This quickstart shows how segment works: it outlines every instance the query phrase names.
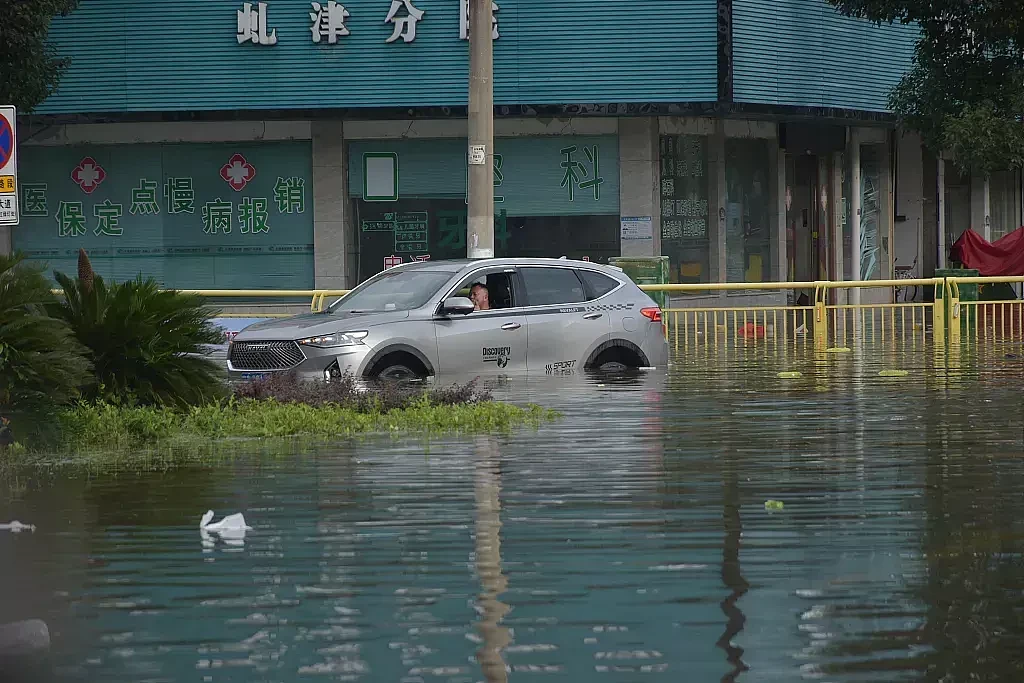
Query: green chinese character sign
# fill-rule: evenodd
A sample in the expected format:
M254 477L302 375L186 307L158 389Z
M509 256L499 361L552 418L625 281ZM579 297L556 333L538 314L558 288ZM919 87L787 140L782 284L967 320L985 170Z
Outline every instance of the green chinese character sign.
M582 148L588 163L584 164L576 159L577 145L561 148L560 152L564 157L560 165L564 172L560 187L567 189L568 199L574 202L576 190L592 190L594 201L600 200L600 187L604 182L604 178L600 174L600 158L598 145Z
M85 223L86 219L81 201L73 202L60 201L58 205L56 214L56 218L58 225L58 236L63 238L66 237L76 237L84 235L86 231Z
M119 224L123 211L122 205L113 203L108 199L101 204L95 205L93 211L94 215L97 219L97 223L94 231L96 235L116 236L120 236L123 231Z
M46 265L48 271L75 272L78 248L85 248L99 274L120 279L139 273L156 278L162 286L191 289L313 288L313 214L306 190L312 181L311 153L307 142L262 142L238 144L91 145L87 147L26 147L19 196L24 209L21 228L13 234L14 248Z
M22 217L40 217L45 218L49 216L47 198L47 183L22 183Z

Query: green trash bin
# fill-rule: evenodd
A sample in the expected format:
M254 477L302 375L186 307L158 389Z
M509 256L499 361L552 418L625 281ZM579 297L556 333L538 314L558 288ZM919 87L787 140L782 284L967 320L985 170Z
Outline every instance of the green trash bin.
M622 269L637 285L658 284L668 284L670 267L668 255L657 257L616 257L609 259L609 264ZM647 292L662 309L666 309L666 297L665 292Z
M946 269L936 269L935 274L936 278L959 277L978 277L980 272L976 269L950 268ZM979 300L979 289L976 283L962 283L958 285L959 291L959 298L960 302L968 301L975 302ZM967 311L972 315L978 314L975 306L966 308L961 307L961 334L965 334L967 330ZM945 302L945 312L947 325L952 315L948 298ZM945 291L941 295L945 300Z

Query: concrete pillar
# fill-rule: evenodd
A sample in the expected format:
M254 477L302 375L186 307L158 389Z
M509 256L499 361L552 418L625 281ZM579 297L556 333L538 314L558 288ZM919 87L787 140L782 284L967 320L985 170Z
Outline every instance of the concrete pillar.
M727 194L725 160L725 130L724 121L720 119L715 122L714 132L709 138L709 229L711 282L726 282L727 274L726 214ZM742 245L734 245L734 248L742 248Z
M771 183L771 193L774 209L770 215L770 227L775 237L771 244L771 250L770 279L776 281L784 281L788 279L788 265L786 223L787 214L786 199L786 162L785 151L780 148L776 139L776 143L772 146L770 154L770 166L775 175L775 182Z
M970 198L971 208L971 228L987 240L991 242L990 178L976 174L972 174L971 181L971 194Z
M657 117L618 118L620 185L620 216L651 217L653 237L648 240L620 240L621 255L625 257L640 257L661 255L661 216L659 194L660 179L659 156L659 126Z
M350 257L355 248L348 208L347 173L343 123L339 121L315 121L311 126L314 215L314 286L318 289L344 289L355 285L354 279L356 275Z
M937 268L942 269L948 268L948 246L946 242L946 191L945 187L946 161L940 151L937 160L937 262Z
M844 278L843 211L843 174L844 154L836 151L832 156L829 191L829 195L832 223L830 234L830 242L833 262L831 279L841 282Z
M880 279L890 279L894 278L893 265L894 252L893 248L895 196L893 191L892 154L892 148L889 143L892 132L887 132L886 143L883 147L883 158L881 172L879 232L881 251L879 259ZM892 296L893 290L886 290L889 300Z

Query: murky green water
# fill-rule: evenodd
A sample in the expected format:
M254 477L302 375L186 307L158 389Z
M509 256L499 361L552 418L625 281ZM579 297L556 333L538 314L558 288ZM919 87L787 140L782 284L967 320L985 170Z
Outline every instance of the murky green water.
M158 474L46 479L0 495L0 519L35 523L35 534L0 533L0 621L44 617L53 633L53 679L84 681L277 681L322 680L426 682L523 681L902 681L1020 681L1024 630L1024 391L1024 349L1017 345L947 361L927 350L779 356L761 351L701 352L679 359L669 375L603 385L580 377L531 379L497 387L498 395L560 408L566 418L537 432L432 442L376 439L275 460L258 456L228 468ZM209 507L220 515L241 510L253 528L240 544L201 538L198 518ZM907 369L905 378L878 377L882 369ZM768 499L784 501L783 511L765 510ZM783 371L802 371L799 379L779 379Z

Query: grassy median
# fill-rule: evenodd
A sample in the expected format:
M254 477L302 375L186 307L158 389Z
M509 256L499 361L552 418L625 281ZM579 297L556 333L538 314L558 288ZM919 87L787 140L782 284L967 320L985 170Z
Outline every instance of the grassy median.
M151 452L210 453L222 446L237 448L255 441L329 441L357 435L380 434L416 434L421 435L507 433L515 428L535 426L558 417L556 412L534 405L520 406L497 401L472 383L436 389L388 384L366 386L349 376L330 383L307 383L286 375L239 385L228 400L187 408L117 404L104 401L82 402L63 409L55 416L60 440L52 444L20 445L11 450L16 459L34 460L47 456L94 461L126 454Z

